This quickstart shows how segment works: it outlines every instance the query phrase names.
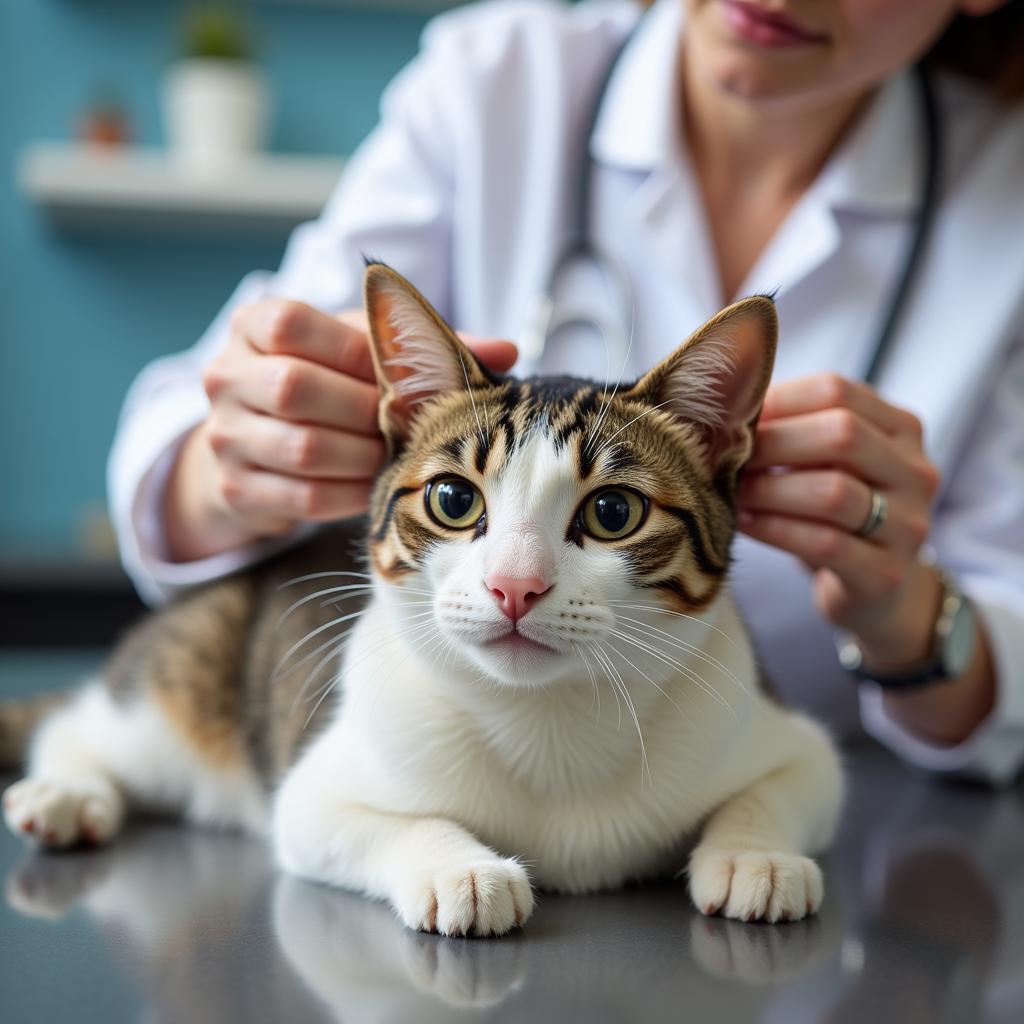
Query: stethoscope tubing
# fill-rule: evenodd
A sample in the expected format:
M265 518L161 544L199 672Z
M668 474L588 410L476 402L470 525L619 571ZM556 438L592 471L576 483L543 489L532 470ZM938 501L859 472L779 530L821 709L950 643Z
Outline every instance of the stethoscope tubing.
M635 316L633 289L629 275L621 261L594 241L590 222L593 173L590 145L612 77L643 19L639 19L601 78L586 124L579 150L577 189L573 223L568 243L562 248L548 274L544 291L533 301L520 340L521 355L526 365L538 365L553 334L570 325L588 325L601 332L610 358L614 348L624 363L628 349L626 329L617 330L603 318L580 308L560 309L556 298L559 280L570 266L587 261L604 275L616 292L623 325L632 323ZM889 295L876 334L876 340L860 377L867 383L876 384L893 347L917 281L935 221L944 156L939 111L928 68L922 62L914 67L914 79L920 113L922 166L914 228L905 253L902 269ZM619 337L620 344L613 344L612 337Z

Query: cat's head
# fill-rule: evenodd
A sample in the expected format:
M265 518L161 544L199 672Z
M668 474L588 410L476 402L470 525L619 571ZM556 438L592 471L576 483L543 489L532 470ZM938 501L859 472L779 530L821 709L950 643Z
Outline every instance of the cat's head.
M490 679L517 685L541 685L581 673L583 664L599 662L643 605L693 614L711 603L724 582L735 525L734 496L739 473L747 460L774 357L777 327L773 301L764 297L749 298L722 311L637 382L616 388L574 378L517 379L490 374L411 284L383 264L370 264L365 287L375 369L381 389L380 424L391 456L376 484L371 505L370 557L383 594L399 611L406 634L418 647L480 670Z

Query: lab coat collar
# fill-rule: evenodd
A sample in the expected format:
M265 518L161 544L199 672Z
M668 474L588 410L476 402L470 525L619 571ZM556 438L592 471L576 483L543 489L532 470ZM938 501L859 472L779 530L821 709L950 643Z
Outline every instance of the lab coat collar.
M677 141L682 119L676 90L665 86L675 80L684 19L681 0L660 0L643 17L611 77L589 146L593 158L599 162L637 171L651 171L678 163ZM904 214L917 206L923 156L918 101L911 75L905 72L892 77L877 91L868 108L828 162L812 189L833 210L882 214Z
M833 209L860 213L901 214L913 211L919 203L924 141L919 100L915 93L917 87L910 72L904 72L893 77L882 86L870 102L869 106L830 159L816 184L822 196Z
M675 81L683 16L681 0L661 0L643 15L619 60L609 81L590 143L591 156L599 162L639 171L648 171L667 163L676 143L676 126L680 123L676 89L666 87L666 83Z

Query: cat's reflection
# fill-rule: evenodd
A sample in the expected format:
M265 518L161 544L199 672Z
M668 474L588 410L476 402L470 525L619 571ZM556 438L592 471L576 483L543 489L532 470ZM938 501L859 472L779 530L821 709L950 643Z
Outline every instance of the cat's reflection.
M690 908L683 885L670 883L593 896L571 898L542 894L540 909L524 932L498 940L447 939L409 932L386 906L286 877L276 881L274 923L278 941L291 966L338 1020L367 1019L383 1022L467 1020L490 1016L481 1011L501 1006L501 1020L572 1020L629 1021L662 1019L669 1010L715 1003L733 1015L753 1014L771 993L758 985L736 986L735 981L776 982L793 977L836 954L839 942L839 908L830 902L817 920L773 927L702 918Z
M277 941L295 972L338 1018L351 1016L355 1020L441 1022L457 1019L455 1011L495 1007L524 984L523 936L482 940L448 939L414 932L404 927L389 908L354 894L337 891L283 876L275 884L273 920Z
M690 921L690 942L694 959L707 973L724 980L738 980L753 984L775 984L798 977L834 956L839 945L841 917L837 901L829 895L817 915L800 922L798 927L782 926L754 926L718 917L708 918L695 914Z
M8 905L20 913L57 924L65 915L84 909L97 931L106 955L131 992L143 994L153 1019L203 1024L237 1019L284 1020L308 999L290 971L276 955L265 934L264 902L272 874L264 847L248 838L184 830L175 825L150 824L130 828L111 848L58 854L32 853L7 876L3 891ZM60 940L51 945L59 957Z
M1024 992L1017 969L1024 951L1024 818L1020 791L1003 795L948 789L935 801L934 788L906 781L879 800L880 781L867 776L853 793L846 828L825 869L832 883L819 917L787 925L767 926L704 918L693 912L681 880L586 897L540 896L538 911L523 931L500 940L449 940L407 931L387 908L363 898L274 874L262 843L155 823L134 827L110 849L53 856L32 854L6 878L6 902L18 912L54 922L53 955L62 956L61 916L80 906L96 926L106 957L128 986L144 990L155 1019L189 1021L334 1019L349 1021L597 1021L757 1019L769 1024L897 1019L915 1022L978 1021L993 998L1018 1008Z
M140 981L157 1017L195 1021L300 1019L318 1004L338 1021L437 1022L502 1019L631 1021L663 1018L670 1010L712 1004L734 1016L754 1016L772 994L771 986L736 985L734 981L769 982L792 978L833 954L838 942L838 911L830 901L819 919L775 927L704 919L692 910L682 882L669 882L595 896L570 898L541 894L539 911L525 931L500 939L447 939L408 931L386 907L357 896L272 873L264 847L249 840L150 825L132 830L107 851L30 856L6 880L8 905L38 918L56 920L77 906L87 911L103 940L107 956L123 975ZM266 935L269 917L276 943Z

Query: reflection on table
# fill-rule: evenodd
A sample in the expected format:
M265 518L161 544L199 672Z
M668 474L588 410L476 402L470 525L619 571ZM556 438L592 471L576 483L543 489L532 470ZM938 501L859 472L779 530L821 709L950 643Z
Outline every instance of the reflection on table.
M41 1018L36 978L49 978L48 1008L86 988L92 958L113 977L107 997L160 1020L215 1021L583 1021L715 1020L923 1022L1020 1020L1024 1015L1024 805L1019 791L1000 794L915 780L880 751L866 750L852 757L852 791L839 843L826 864L828 894L821 915L808 921L769 927L701 917L690 906L681 880L588 897L543 896L526 930L502 939L449 939L409 932L383 904L275 874L263 845L247 838L199 832L168 823L138 824L109 850L58 855L25 854L12 836L0 840L0 869L6 869L6 909L0 910L0 935L14 940L0 960L0 988L16 1019ZM48 965L31 962L32 937L46 942Z

